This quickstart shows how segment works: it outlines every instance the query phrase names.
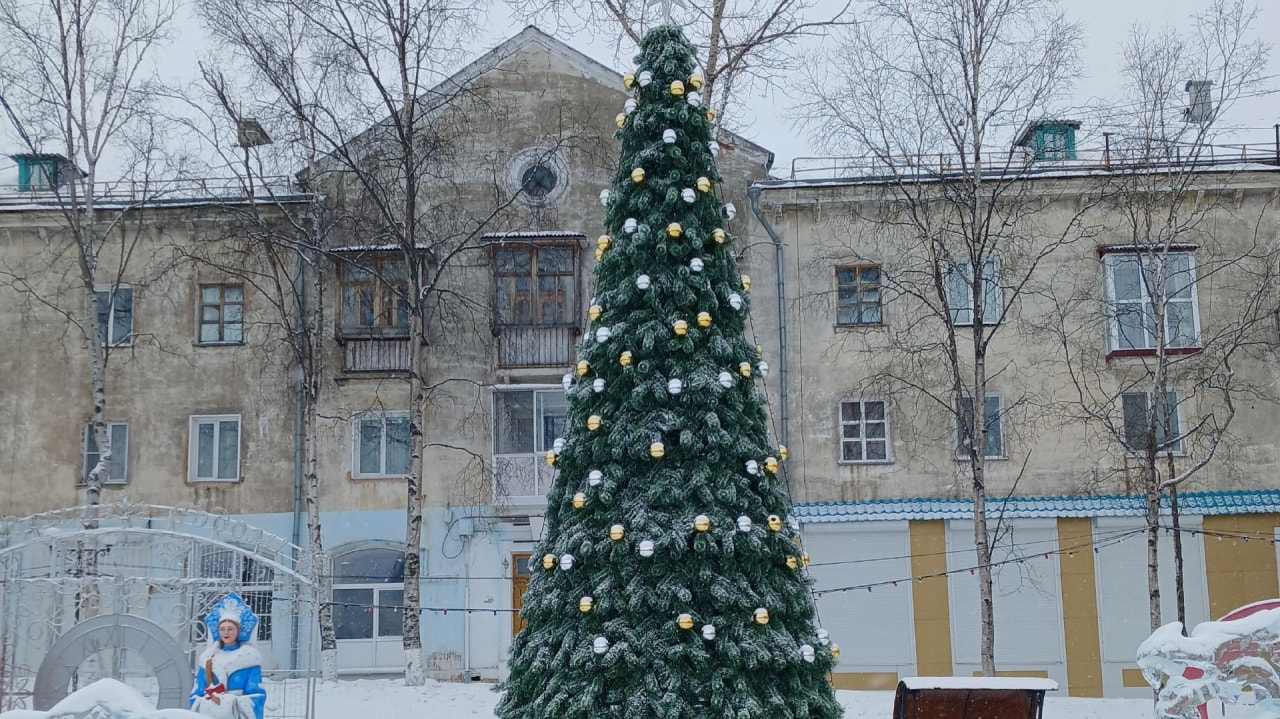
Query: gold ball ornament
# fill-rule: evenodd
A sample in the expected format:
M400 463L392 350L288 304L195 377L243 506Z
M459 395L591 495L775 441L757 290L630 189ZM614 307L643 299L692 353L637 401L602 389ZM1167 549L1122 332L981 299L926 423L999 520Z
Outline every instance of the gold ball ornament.
M709 530L710 526L710 521L708 517L700 514L693 520L693 528L699 532L705 532Z
M810 556L806 553L801 554L801 563L803 567L808 567L810 562Z
M684 95L685 91L684 83L679 80L673 80L669 90L671 95L674 96L679 97Z
M678 336L686 336L688 329L688 323L684 320L677 320L673 325L674 333Z
M703 87L704 81L700 75L694 74L689 79L689 85L694 91L698 91Z
M789 457L789 453L788 448L784 445L779 445L778 449L778 453L779 457L782 461L786 461Z
M601 235L597 240L597 249L602 250L606 250L610 248L612 243L611 238L607 235Z
M547 451L545 455L545 460L548 465L554 467L557 459L557 455L555 451Z
M705 193L710 191L712 187L711 181L706 177L699 177L696 181L696 189L701 192Z
M753 615L753 619L755 623L762 626L768 624L770 618L767 609L762 607L754 610Z
M592 321L598 320L602 313L602 307L598 305L592 305L589 309L588 313L589 317Z
M779 467L779 463L777 459L773 457L767 457L764 463L765 471L771 474L776 474Z
M640 183L644 181L645 177L645 172L643 168L636 167L638 168L633 169L630 176L634 183Z
M619 364L624 367L629 367L632 363L632 351L625 351L620 354L619 360Z
M706 118L709 123L713 123L715 121L716 115L715 111L709 108L706 112Z
M597 263L601 262L604 255L604 251L600 249L596 249L594 253L594 258Z
M609 532L609 538L614 541L621 541L625 535L625 531L623 526L619 524L611 525Z
M634 88L637 83L637 79L635 73L627 73L622 76L623 87L629 90Z
M578 376L584 376L590 371L590 367L589 363L585 360L580 360L576 366L576 371Z
M542 565L545 570L553 570L557 563L557 557L552 554L546 554L542 559Z
M712 231L712 237L714 241L718 244L722 244L726 242L727 237L725 232L721 229L718 228Z
M591 415L587 420L586 425L589 430L594 432L599 429L602 424L602 418L598 415Z
M788 569L795 570L799 566L799 562L795 556L787 556L785 563Z
M712 318L709 312L700 312L697 317L697 322L700 327L705 328L709 327L712 323Z
M738 367L739 374L744 378L748 378L751 376L752 370L750 363L746 362L741 362Z
M838 645L832 644L830 646L833 658L833 659L838 660L840 656L840 650Z
M781 531L783 524L782 519L777 515L769 515L766 521L766 525L769 531L773 532L777 532Z
M618 129L622 129L625 125L627 118L627 113L618 113L615 117L615 124Z
M763 347L759 345L758 344L755 348L758 357L763 355Z
M578 603L578 608L580 612L586 614L591 612L594 608L594 601L592 597L588 596L583 596Z
M680 629L685 630L693 629L694 621L691 615L686 613L682 613L677 618L677 624Z
M580 509L584 508L586 501L586 494L579 492L574 495L572 499L572 506L576 509Z
M752 283L749 275L743 274L740 279L742 287L745 291L749 291Z
M667 227L667 236L674 238L679 238L682 234L682 226L676 222L672 222Z
M652 458L660 459L665 456L665 448L662 442L655 442L651 444L649 451Z

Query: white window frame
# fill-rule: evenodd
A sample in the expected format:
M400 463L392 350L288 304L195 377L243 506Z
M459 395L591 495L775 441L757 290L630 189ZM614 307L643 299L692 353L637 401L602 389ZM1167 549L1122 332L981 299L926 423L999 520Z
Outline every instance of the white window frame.
M1199 314L1198 288L1199 280L1194 249L1179 249L1166 252L1153 249L1145 252L1139 245L1121 250L1107 251L1102 258L1105 294L1107 303L1107 323L1108 346L1111 351L1129 352L1153 351L1157 349L1154 339L1146 329L1145 322L1143 327L1144 343L1141 347L1122 347L1120 324L1117 307L1122 304L1131 304L1140 306L1145 314L1151 307L1151 300L1146 283L1140 283L1141 297L1136 300L1116 300L1114 272L1121 257L1137 257L1140 270L1156 257L1165 258L1184 254L1188 261L1188 271L1191 275L1190 298L1165 298L1166 308L1169 303L1189 304L1192 318L1192 339L1190 344L1167 344L1165 349L1198 349L1201 345L1201 328ZM1165 314L1165 337L1167 342L1172 340L1167 308Z
M528 384L530 385L501 385L493 387L490 424L493 464L494 468L493 485L494 497L501 496L511 500L538 501L545 502L545 497L558 475L558 470L545 464L545 452L553 448L544 445L539 421L548 415L540 411L539 393L553 393L565 398L567 403L567 394L560 385ZM534 396L534 427L532 452L502 454L498 452L499 433L497 428L499 392L532 392ZM530 461L536 486L535 491L542 488L541 494L531 495L499 493L498 467L503 460L515 462Z
M105 485L123 485L128 483L128 447L130 442L129 433L129 426L127 421L107 421L108 434L113 434L115 429L123 428L124 433L123 452L118 453L116 438L111 437L113 463L117 456L121 457L123 476L116 478L111 476L111 466L107 468L107 477L101 482ZM89 457L90 453L89 443L93 438L93 426L92 421L84 424L82 435L82 458L83 468L80 485L86 484L89 473L99 460L100 452L96 451L92 452L95 457L91 465Z
M387 450L388 435L387 419L402 419L409 423L411 433L411 418L408 411L371 411L355 414L352 419L352 436L351 477L358 479L400 478L408 477L410 468L406 467L404 472L387 472L388 455ZM380 420L381 426L379 453L379 473L366 473L361 471L360 457L361 441L361 425L365 420Z
M892 448L890 409L889 402L885 399L877 397L851 397L840 400L837 407L838 464L846 465L889 464L894 463ZM882 403L884 420L873 421L884 425L885 459L867 459L866 403ZM843 450L846 442L855 442L861 445L863 459L857 460L845 459ZM861 419L857 422L845 422L843 413L844 405L850 403L859 403L859 415ZM847 440L844 436L844 427L850 424L860 424L859 438Z
M1182 399L1176 389L1170 389L1166 391L1172 398L1171 416L1175 425L1171 434L1175 439L1172 447L1156 451L1159 457L1170 456L1179 457L1187 455L1186 448L1182 434L1184 423L1182 413ZM1154 393L1149 391L1133 389L1122 392L1120 396L1121 430L1126 454L1130 456L1141 456L1145 454L1145 447L1131 447L1128 442L1128 427L1124 417L1124 399L1128 396L1144 396L1146 403L1146 411L1149 415L1154 409Z
M986 454L984 446L984 460L1005 460L1008 455L1006 437L1004 430L1006 410L1001 395L994 393L987 393L984 398L988 402L995 401L997 405L997 432L1000 454L996 455ZM973 397L969 395L962 395L956 399L954 421L955 452L957 460L963 461L969 459L969 454L960 446L961 430L961 424L965 410L963 403L967 400L972 408ZM984 414L989 428L991 423L989 414ZM990 430L988 430L988 442L990 442ZM973 416L972 409L968 415Z
M132 345L133 331L133 323L135 316L135 297L136 293L131 285L125 284L119 284L111 286L96 286L94 291L98 296L99 312L105 299L107 303L106 314L106 326L102 328L102 347L123 347ZM115 314L116 294L122 290L129 290L129 326L123 338L116 340L112 339L115 334Z
M972 326L974 322L972 265L948 263L944 268L943 285L952 326ZM1002 268L997 259L986 259L984 264L983 307L983 326L995 326L999 324L1003 310L1004 289L1001 282ZM953 283L957 277L964 283L963 302L952 301L962 299L953 292Z
M244 439L242 416L238 414L224 414L222 415L192 415L189 419L188 462L188 481L194 483L221 482L239 482L241 478L241 461L243 453L242 446ZM237 425L237 436L235 470L235 478L219 477L218 454L219 437L221 430L221 423L234 420ZM199 427L202 423L214 425L213 450L214 467L213 475L209 477L198 476L199 451Z

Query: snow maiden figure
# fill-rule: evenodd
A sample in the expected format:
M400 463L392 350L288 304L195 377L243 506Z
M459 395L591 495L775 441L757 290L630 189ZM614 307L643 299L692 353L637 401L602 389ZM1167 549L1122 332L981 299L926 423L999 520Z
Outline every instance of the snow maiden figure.
M218 719L263 719L265 692L261 685L261 653L250 643L259 620L247 604L236 593L229 593L214 606L205 621L210 633L211 644L199 657L194 686L190 698L191 710Z

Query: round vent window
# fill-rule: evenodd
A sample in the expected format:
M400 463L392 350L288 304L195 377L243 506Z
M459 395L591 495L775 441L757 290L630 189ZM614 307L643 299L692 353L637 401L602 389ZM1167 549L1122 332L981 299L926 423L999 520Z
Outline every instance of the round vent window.
M509 161L506 179L507 189L524 204L531 207L544 207L554 204L566 193L569 182L566 162L555 148L534 146L516 152Z
M536 198L544 198L554 190L558 182L557 174L553 169L544 164L537 164L525 169L522 180L522 188L524 192Z

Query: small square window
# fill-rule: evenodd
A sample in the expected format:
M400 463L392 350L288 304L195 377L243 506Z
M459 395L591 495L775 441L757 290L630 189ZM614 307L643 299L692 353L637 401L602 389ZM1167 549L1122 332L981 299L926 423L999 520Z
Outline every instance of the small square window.
M837 325L878 325L882 323L881 268L875 265L836 267L838 301L837 318Z
M840 403L840 463L888 463L893 462L890 455L888 417L886 401L878 400L845 400Z
M102 478L103 484L123 484L127 482L128 452L129 441L128 424L124 422L108 422L108 429L112 453L106 476ZM89 474L100 460L101 456L92 423L86 423L83 433L83 481L87 483Z
M241 344L243 340L243 285L218 285L201 285L198 325L198 344Z
M410 419L408 413L363 413L354 418L353 476L358 478L405 477L410 471Z
M238 481L240 477L240 449L241 419L240 415L191 416L188 456L188 481Z
M1004 459L1003 436L1003 413L1000 396L986 395L984 404L985 408L986 444L984 457L988 459ZM975 414L975 404L972 397L965 396L958 399L957 410L958 418L956 432L956 454L959 459L967 459L974 440Z

